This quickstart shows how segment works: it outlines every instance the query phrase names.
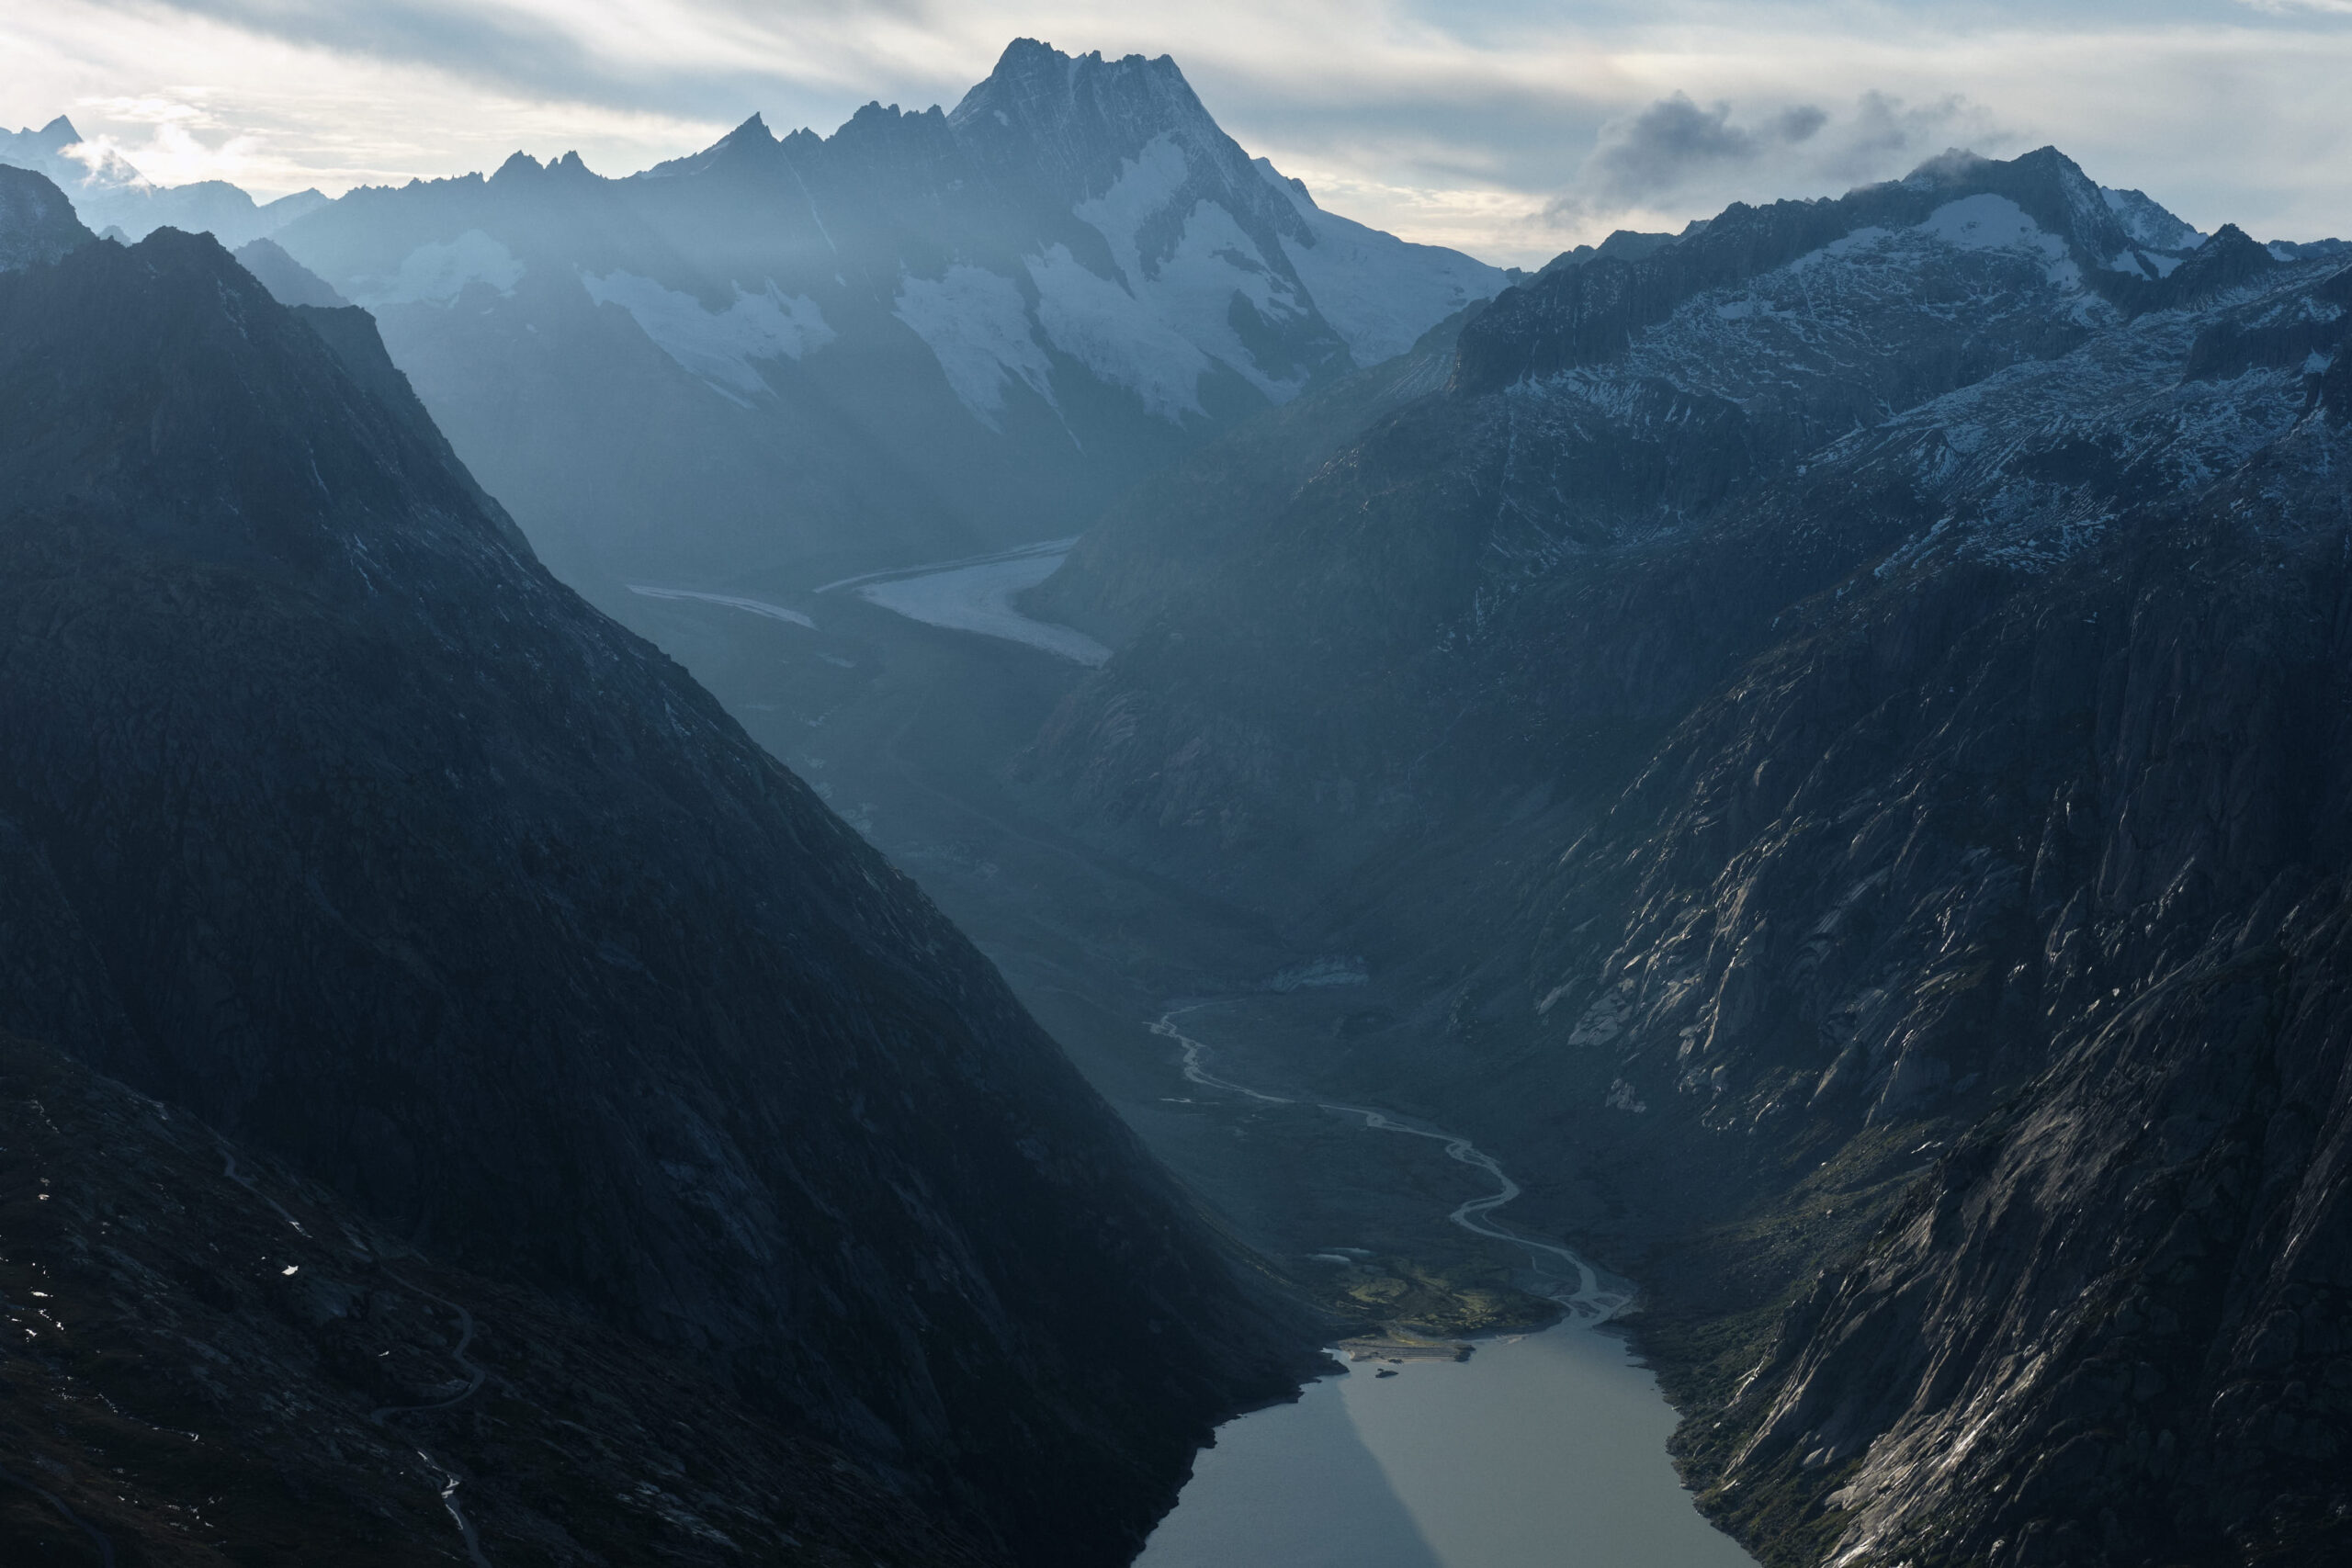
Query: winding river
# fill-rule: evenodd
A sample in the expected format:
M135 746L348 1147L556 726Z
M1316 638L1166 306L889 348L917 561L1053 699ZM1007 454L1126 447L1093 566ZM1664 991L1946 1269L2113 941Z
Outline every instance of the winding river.
M1451 1212L1453 1224L1522 1251L1570 1315L1548 1331L1482 1340L1467 1363L1412 1362L1390 1368L1340 1361L1295 1403L1247 1415L1223 1426L1171 1511L1148 1541L1136 1568L1753 1568L1750 1558L1701 1518L1672 1469L1664 1446L1677 1418L1620 1335L1597 1331L1632 1300L1570 1249L1512 1231L1493 1217L1521 1190L1498 1163L1466 1138L1353 1104L1276 1096L1210 1072L1206 1046L1179 1027L1189 1008L1176 1008L1150 1026L1181 1049L1182 1076L1193 1084L1267 1105L1304 1105L1360 1121L1366 1131L1430 1139L1495 1185Z

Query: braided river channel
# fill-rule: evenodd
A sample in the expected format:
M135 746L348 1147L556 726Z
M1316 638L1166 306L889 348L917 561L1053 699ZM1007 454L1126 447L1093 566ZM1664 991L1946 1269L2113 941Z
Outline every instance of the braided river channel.
M1298 1400L1227 1422L1138 1561L1139 1568L1753 1568L1749 1557L1697 1515L1665 1454L1676 1416L1608 1322L1631 1294L1568 1249L1514 1231L1495 1216L1521 1190L1498 1163L1465 1139L1356 1105L1273 1096L1209 1071L1206 1046L1182 1032L1179 1008L1154 1022L1152 1032L1178 1044L1187 1082L1266 1105L1304 1105L1359 1122L1367 1134L1430 1138L1464 1167L1473 1193L1448 1216L1454 1224L1524 1254L1530 1269L1566 1314L1544 1331L1476 1340L1469 1360L1351 1361L1334 1352L1333 1374L1310 1385Z

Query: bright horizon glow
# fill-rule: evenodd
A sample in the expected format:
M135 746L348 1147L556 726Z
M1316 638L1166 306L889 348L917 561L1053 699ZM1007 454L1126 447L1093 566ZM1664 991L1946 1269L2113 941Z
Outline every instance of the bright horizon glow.
M1015 36L1039 37L1069 52L1171 54L1228 133L1309 186L1328 208L1404 236L1524 265L1620 227L1676 229L1734 200L1826 195L1897 174L1951 144L1998 156L2055 142L2104 185L2141 188L2204 230L2234 220L2265 239L2352 234L2352 117L2341 107L2352 68L2352 5L2319 0L1901 4L1894 0L1663 0L1652 5L1298 1L1273 7L1209 0L1150 15L1084 0L1023 6L927 0L53 0L0 19L0 126L34 126L68 113L94 152L120 153L159 185L227 178L262 196L489 171L519 148L545 160L574 149L598 172L620 175L702 148L757 110L780 132L803 125L827 134L865 101L951 107Z

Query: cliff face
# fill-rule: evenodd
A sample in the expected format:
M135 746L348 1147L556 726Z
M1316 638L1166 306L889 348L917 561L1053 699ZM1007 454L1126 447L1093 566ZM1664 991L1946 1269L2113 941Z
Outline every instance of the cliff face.
M210 241L169 231L0 275L0 859L7 885L0 1019L268 1149L447 1260L512 1272L715 1370L757 1410L896 1476L930 1507L1026 1561L1115 1562L1172 1495L1193 1447L1234 1404L1281 1393L1294 1359L1187 1207L959 933L665 659L555 584L435 434L356 312L288 310Z
M1536 962L1577 1080L1711 1142L1802 1185L1814 1157L1871 1149L1877 1192L1817 1201L1894 1206L1827 1248L1755 1360L1683 1440L1725 1516L1770 1540L1809 1507L1823 1548L1850 1562L2148 1562L2320 1551L2345 1507L2336 1466L2352 1374L2332 1305L2352 1244L2344 1215L2346 1040L2330 997L2341 981L2346 525L2342 432L2316 424L2183 515L2142 518L2129 545L2094 550L2040 581L1977 572L1907 574L1748 667L1734 690L1706 705L1559 873Z
M1034 772L1191 874L1250 886L1253 858L1285 851L1314 870L1307 895L1267 888L1397 972L1434 976L1401 1027L1353 1045L1355 1078L1486 1127L1563 1189L1591 1183L1585 1236L1655 1286L1649 1333L1690 1420L1678 1442L1708 1506L1773 1562L2318 1562L2340 1548L2352 1366L2334 1325L2352 1248L2341 1146L2347 1097L2339 984L2351 437L2344 347L2352 283L2339 249L2279 257L2227 229L2189 254L2150 255L2109 235L2072 164L2043 154L2007 165L1943 165L1841 203L1733 212L1641 260L1561 269L1504 297L1464 330L1451 388L1373 420L1246 536L1220 536L1038 739ZM1122 545L1122 582L1187 543L1166 528ZM1111 575L1075 557L1063 604Z

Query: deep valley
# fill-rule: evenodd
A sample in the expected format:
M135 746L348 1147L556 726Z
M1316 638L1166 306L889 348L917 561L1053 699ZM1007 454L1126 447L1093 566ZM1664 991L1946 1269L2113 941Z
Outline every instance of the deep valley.
M1355 224L1225 132L1175 62L1016 40L952 109L866 106L829 137L747 119L709 147L620 178L519 152L494 172L255 203L233 186L159 188L58 120L0 141L0 1557L53 1563L940 1563L1034 1568L2320 1568L2352 1543L2352 244L2200 229L2049 146L1996 160L1950 150L1830 196L1744 203L1509 269Z

